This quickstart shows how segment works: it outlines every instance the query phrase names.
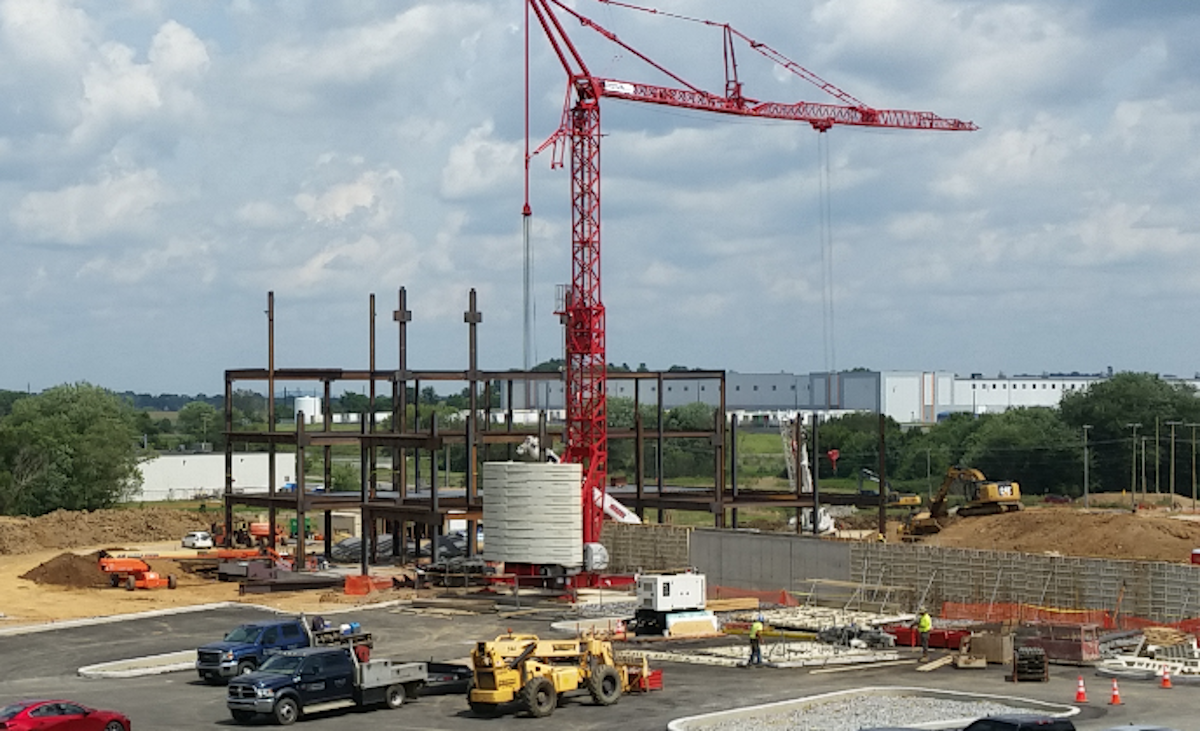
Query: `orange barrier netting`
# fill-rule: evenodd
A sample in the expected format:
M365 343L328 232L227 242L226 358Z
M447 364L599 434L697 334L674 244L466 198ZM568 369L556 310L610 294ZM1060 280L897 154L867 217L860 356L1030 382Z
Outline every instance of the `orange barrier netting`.
M708 599L757 598L761 604L771 604L785 606L799 606L801 602L792 594L785 590L754 590L732 587L708 585L706 594Z

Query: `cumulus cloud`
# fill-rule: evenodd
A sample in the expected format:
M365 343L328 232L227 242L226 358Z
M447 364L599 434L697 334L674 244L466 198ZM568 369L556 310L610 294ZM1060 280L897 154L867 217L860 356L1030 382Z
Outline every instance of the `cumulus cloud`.
M442 192L447 198L456 199L489 194L495 195L511 189L521 178L521 152L517 141L506 142L493 139L493 125L490 120L484 124L470 130L462 141L451 147L448 159L442 173Z
M144 169L103 175L97 182L73 185L59 190L32 192L23 197L12 215L13 221L24 234L35 240L75 245L91 245L99 238L122 232L143 231L150 225L156 208L170 199L170 192L155 170Z
M386 223L391 208L387 203L390 189L402 183L402 176L395 170L363 172L355 181L333 185L318 193L300 193L293 199L296 206L311 222L327 224L344 221L357 212L367 213L378 224Z

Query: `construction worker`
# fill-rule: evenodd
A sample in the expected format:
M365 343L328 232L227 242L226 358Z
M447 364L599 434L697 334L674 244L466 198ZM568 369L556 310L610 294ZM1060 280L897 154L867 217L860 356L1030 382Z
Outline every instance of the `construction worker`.
M929 641L929 637L932 626L932 620L930 614L926 611L925 607L918 608L918 619L916 624L916 628L919 636L922 649L921 661L925 661L928 659Z
M749 634L750 650L750 656L747 665L762 665L761 644L761 634L763 630L762 616L760 614L751 625Z

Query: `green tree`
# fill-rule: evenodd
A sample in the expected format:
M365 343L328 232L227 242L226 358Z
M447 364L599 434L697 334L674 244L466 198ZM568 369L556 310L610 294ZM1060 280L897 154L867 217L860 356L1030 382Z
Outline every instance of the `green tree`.
M1128 487L1133 449L1133 430L1130 424L1139 424L1137 435L1154 438L1156 419L1160 423L1177 420L1186 423L1200 423L1200 400L1196 396L1196 389L1185 383L1168 383L1155 374L1125 372L1095 383L1080 391L1069 392L1063 396L1059 408L1063 422L1071 428L1081 444L1083 425L1090 425L1089 441L1092 457L1090 481L1093 489L1120 490ZM1185 450L1177 450L1178 470L1190 470L1190 453ZM1147 473L1153 480L1155 451L1152 445L1147 451ZM1169 447L1158 450L1165 463L1160 470L1165 475L1169 469ZM1160 431L1160 437L1165 438L1165 429Z
M90 510L113 506L141 483L141 475L137 469L140 435L136 426L136 412L128 403L102 388L84 383L56 387L16 402L10 415L0 423L0 513L15 515L41 515L57 509Z
M213 442L215 436L219 436L223 428L223 415L218 413L217 409L209 403L201 401L193 401L183 406L178 413L176 424L177 431L184 435L194 442Z
M963 461L966 465L977 468L991 480L1014 480L1020 483L1022 492L1028 494L1044 494L1049 492L1076 494L1081 493L1080 478L1082 467L1079 435L1062 421L1057 409L1042 407L1012 409L980 419L981 425L969 439Z

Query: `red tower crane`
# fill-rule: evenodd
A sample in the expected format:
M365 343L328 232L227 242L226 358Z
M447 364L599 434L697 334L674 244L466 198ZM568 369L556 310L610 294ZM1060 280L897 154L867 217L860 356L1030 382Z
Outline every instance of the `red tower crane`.
M611 0L597 1L644 12L665 15L721 28L724 35L725 93L715 94L693 85L620 40L616 35L558 0L526 0L569 78L561 126L535 153L555 145L554 166L561 166L563 146L570 148L572 219L572 275L560 303L566 336L566 407L565 460L583 467L584 542L598 542L603 514L597 499L603 499L607 473L606 350L605 311L601 295L600 156L600 100L607 97L725 114L809 123L819 133L838 125L973 132L974 123L940 117L932 113L872 108L766 45L753 40L729 26ZM764 102L745 96L738 76L735 49L736 40L834 97L841 104ZM560 10L679 84L679 88L594 76L558 19Z

